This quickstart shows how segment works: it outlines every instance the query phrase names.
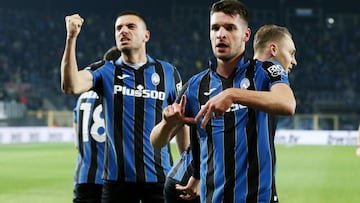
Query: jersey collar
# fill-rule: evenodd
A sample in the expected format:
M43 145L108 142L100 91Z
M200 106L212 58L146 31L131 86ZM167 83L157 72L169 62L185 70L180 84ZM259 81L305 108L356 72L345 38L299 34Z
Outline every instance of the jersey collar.
M120 57L115 61L115 65L122 66L124 66L125 65L122 59L122 57ZM152 56L146 55L147 59L147 63L145 64L155 64L155 60L151 57Z
M237 70L242 69L247 67L249 61L245 56L245 55L244 53L237 65ZM217 60L214 56L213 58L209 60L209 67L212 71L216 72L217 64Z

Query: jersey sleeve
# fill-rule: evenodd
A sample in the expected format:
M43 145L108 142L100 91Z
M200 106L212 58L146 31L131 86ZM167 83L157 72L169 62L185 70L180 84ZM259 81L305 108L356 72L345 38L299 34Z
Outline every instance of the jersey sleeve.
M75 123L79 122L77 121L78 115L78 111L81 99L81 95L77 98L76 103L76 104L73 110L73 122Z
M262 63L262 68L269 80L271 86L278 83L285 83L289 85L290 85L288 77L288 75L282 66L276 61L266 61Z
M174 77L176 92L177 92L177 96L179 95L182 89L182 80L179 72L177 68L174 65Z
M109 61L105 61L102 66L96 68L96 70L88 70L92 73L93 77L93 85L92 90L93 90L99 94L97 95L99 95L103 96L104 94L103 78L108 74L112 73L110 69L109 71L109 68L114 66L114 64L113 63Z
M178 103L180 103L181 98L185 93L186 89L187 90L189 83L188 81L187 83L183 84L185 85L180 88L182 89L180 89L176 99L177 104Z

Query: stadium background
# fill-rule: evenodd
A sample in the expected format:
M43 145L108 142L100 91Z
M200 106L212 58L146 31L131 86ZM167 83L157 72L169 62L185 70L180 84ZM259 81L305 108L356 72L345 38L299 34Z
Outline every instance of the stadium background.
M68 120L68 111L72 110L76 96L65 95L60 91L59 68L66 35L64 17L69 14L79 13L86 19L78 41L77 54L79 67L84 67L95 60L100 59L105 51L114 44L113 30L114 16L124 9L134 9L142 12L147 18L152 37L148 45L149 54L172 62L177 66L185 81L193 74L201 70L206 64L211 52L208 36L208 13L210 1L199 0L143 1L137 0L127 1L105 0L100 2L93 0L83 1L27 0L3 0L0 6L0 71L0 125L5 126L41 126L45 125L56 126L67 126L72 123ZM359 60L359 17L358 10L360 1L311 0L295 1L284 0L268 1L253 1L242 1L250 8L250 26L254 34L260 24L271 23L287 26L293 34L297 49L297 65L290 75L291 85L294 90L297 100L296 116L281 119L280 128L299 129L353 130L357 128L360 112L359 92L360 88L357 81L360 77ZM252 54L250 41L248 54Z
M127 0L80 1L38 0L2 0L0 5L0 192L0 202L71 202L72 176L76 153L72 144L72 110L77 96L65 95L60 91L60 63L66 35L64 17L69 14L79 13L86 19L79 38L77 48L78 66L83 67L100 58L107 49L114 45L113 28L114 16L122 10L131 9L141 11L147 18L152 37L148 45L149 54L172 62L177 66L185 81L193 74L199 72L206 64L211 51L208 35L208 6L215 1L195 0L161 0L153 1ZM279 130L276 136L278 157L278 174L277 183L279 187L280 200L287 203L320 202L360 202L360 175L356 172L360 167L359 159L355 155L356 131L360 120L359 83L360 76L359 61L360 15L358 11L360 1L346 0L339 1L333 0L277 0L271 1L243 0L250 10L250 24L253 34L261 24L272 23L289 27L297 47L297 65L290 75L291 84L297 99L296 116L280 117ZM247 53L252 54L250 41ZM322 146L312 146L316 143ZM28 144L15 144L24 142ZM1 143L13 143L7 145Z

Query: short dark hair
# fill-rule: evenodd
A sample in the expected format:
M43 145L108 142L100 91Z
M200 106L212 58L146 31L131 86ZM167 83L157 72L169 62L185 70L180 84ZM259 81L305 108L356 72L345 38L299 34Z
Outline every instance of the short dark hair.
M132 10L125 10L127 11L123 11L119 14L118 15L116 18L116 19L122 16L128 15L132 15L136 16L142 20L144 24L146 29L147 29L147 23L144 16L140 13L136 11Z
M214 3L211 8L210 14L212 14L216 12L222 12L229 15L235 15L239 14L243 19L244 20L248 23L249 18L249 14L248 10L245 5L241 2L237 0L221 0Z

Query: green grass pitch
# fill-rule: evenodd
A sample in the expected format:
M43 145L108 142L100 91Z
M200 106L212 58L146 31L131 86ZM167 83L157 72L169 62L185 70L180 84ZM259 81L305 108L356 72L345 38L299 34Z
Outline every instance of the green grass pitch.
M277 145L277 186L280 202L285 203L356 203L360 202L360 158L355 157L355 148L350 146L283 146ZM7 203L22 203L26 202L33 203L59 203L72 202L73 172L75 166L76 154L73 144L69 143L57 143L53 144L47 143L45 144L30 144L0 145L0 202ZM175 161L178 157L175 150L173 151Z

